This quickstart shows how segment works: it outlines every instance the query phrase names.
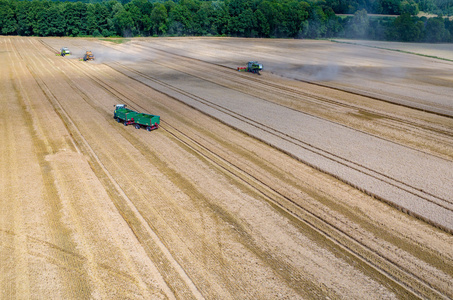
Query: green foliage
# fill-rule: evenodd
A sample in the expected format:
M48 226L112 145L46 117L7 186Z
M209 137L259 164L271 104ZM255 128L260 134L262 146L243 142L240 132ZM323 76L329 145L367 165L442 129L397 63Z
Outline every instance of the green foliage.
M420 40L420 37L422 33L423 28L423 24L418 22L416 18L411 16L409 13L405 13L396 18L393 24L394 25L392 29L388 31L388 34L391 39L407 42L411 42Z
M362 39L367 38L369 26L369 19L366 10L362 9L364 10L358 11L356 12L353 17L350 21L348 25L348 29L349 29L347 33L349 37L360 39Z
M100 40L105 41L106 41L116 44L120 44L125 43L130 41L130 39L124 38L100 38Z
M450 39L450 33L445 27L444 21L442 17L436 17L438 18L433 18L427 19L426 24L425 40L426 42L435 43L444 41Z
M14 34L16 33L18 29L18 25L17 20L15 17L14 8L9 2L10 1L2 0L0 2L0 24L1 34L7 35L8 34Z
M70 2L66 2L63 6L63 14L65 21L65 36L72 36L87 35L87 24L82 20L86 20L87 16L87 6L79 2L74 3Z
M45 0L0 0L0 35L69 36L90 36L100 37L123 36L172 36L195 35L277 38L319 38L342 37L367 39L436 42L451 42L453 38L453 22L440 17L427 19L415 17L419 10L448 12L453 9L451 0L269 0L121 0L106 0L68 1L64 2ZM395 14L394 18L380 17L370 17L367 13ZM338 17L335 13L352 13L347 17Z
M152 28L153 34L160 35L160 34L164 34L167 30L167 20L168 16L167 14L167 10L163 4L159 3L157 3L154 7L151 12L150 19L150 23Z

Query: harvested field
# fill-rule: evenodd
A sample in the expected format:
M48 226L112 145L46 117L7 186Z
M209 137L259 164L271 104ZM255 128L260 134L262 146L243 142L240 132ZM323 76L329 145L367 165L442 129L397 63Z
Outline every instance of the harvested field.
M418 43L396 42L369 41L361 40L352 40L342 39L340 40L336 40L336 42L345 43L349 43L361 46L365 46L408 53L422 56L431 57L435 57L440 59L449 61L453 61L453 45L450 43L442 43L430 44Z
M137 38L121 45L96 39L0 37L0 123L0 208L0 299L32 298L37 299L313 299L325 298L366 299L412 298L453 299L453 100L453 62L370 47L324 41L211 38ZM113 119L113 105L123 103L135 110L161 116L161 129L150 132L119 124ZM252 59L264 64L262 75L235 71ZM64 45L74 53L64 58L54 54ZM96 61L79 61L86 50L93 51Z

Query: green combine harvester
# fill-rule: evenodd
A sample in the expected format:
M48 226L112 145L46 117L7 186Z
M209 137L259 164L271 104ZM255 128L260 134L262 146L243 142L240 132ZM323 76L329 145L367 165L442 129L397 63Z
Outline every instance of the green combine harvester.
M159 128L160 120L160 116L152 115L151 114L139 113L128 108L127 108L125 104L116 104L115 107L114 114L114 118L118 123L122 123L126 126L129 125L133 125L137 130L143 127L147 129L145 130L151 131Z
M263 68L262 64L261 64L256 61L250 61L249 63L248 61L247 67L238 67L237 69L238 71L249 72L254 73L260 75L260 73L259 73Z
M71 55L71 54L70 50L66 47L64 47L60 49L60 55L64 57L66 55Z

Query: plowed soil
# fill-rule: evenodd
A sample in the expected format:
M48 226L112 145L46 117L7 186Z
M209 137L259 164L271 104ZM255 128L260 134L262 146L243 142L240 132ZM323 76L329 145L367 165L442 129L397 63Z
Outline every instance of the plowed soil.
M232 38L137 38L121 44L99 39L0 37L0 299L372 299L453 298L453 62L380 48L325 41L236 39ZM113 118L114 104L126 104L130 109L162 116L160 129L151 132L118 123ZM250 60L257 60L265 65L261 75L236 71ZM87 63L78 59L89 49L97 58ZM61 47L68 47L74 54L64 57L56 55Z

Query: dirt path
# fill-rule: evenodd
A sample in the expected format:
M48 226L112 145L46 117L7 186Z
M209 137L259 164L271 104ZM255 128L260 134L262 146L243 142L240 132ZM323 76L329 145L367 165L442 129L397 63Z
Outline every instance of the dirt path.
M93 40L2 37L0 41L1 81L0 133L3 138L0 148L0 204L0 251L2 260L0 280L2 298L94 298L197 299L364 298L453 298L453 243L452 236L364 194L358 190L210 117L155 89L131 75L126 76L105 64L89 63L55 56L50 50L65 46L76 49L87 43L95 53L115 53L111 48ZM134 109L162 115L162 128L151 133L117 124L112 117L112 107L118 103L125 103ZM449 136L424 127L414 135L441 137L442 144L424 151L449 159ZM143 61L135 65L116 52L115 57L136 71L145 72ZM428 121L426 116L417 116L413 122L429 124L438 130L442 120ZM206 69L200 61L199 70L215 77L217 70ZM417 149L424 147L418 140L408 144ZM408 141L410 133L400 138ZM354 118L354 126L361 126Z

